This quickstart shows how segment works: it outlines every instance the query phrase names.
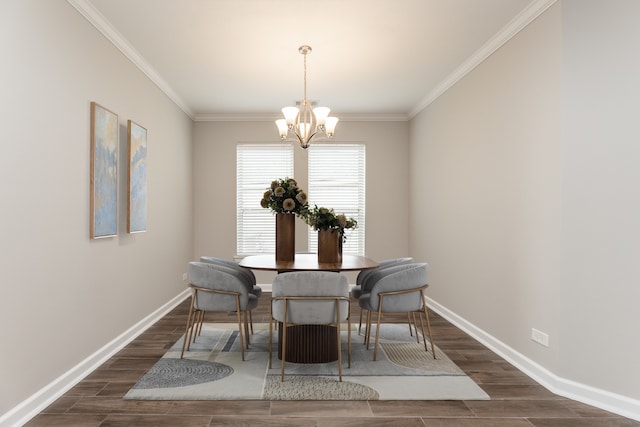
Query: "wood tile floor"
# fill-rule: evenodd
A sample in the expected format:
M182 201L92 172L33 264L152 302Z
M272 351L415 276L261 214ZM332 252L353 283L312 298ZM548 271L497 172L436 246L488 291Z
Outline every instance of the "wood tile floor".
M431 313L434 342L491 396L491 401L225 401L126 401L121 398L184 332L189 302L185 301L29 422L26 426L83 426L291 426L328 427L351 426L380 427L384 426L477 427L607 427L640 426L638 422L552 394L492 352L439 316ZM268 321L268 301L271 294L265 293L253 315L254 322ZM207 321L234 322L235 315L208 315ZM359 310L355 303L352 318L357 321Z

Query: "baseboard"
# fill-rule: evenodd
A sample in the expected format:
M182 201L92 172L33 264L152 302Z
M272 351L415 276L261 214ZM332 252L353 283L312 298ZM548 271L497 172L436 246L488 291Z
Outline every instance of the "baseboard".
M496 353L531 378L555 394L596 407L625 417L640 421L640 400L634 399L560 377L539 364L523 355L438 303L432 299L427 297L426 299L428 307Z
M5 427L23 425L65 393L133 340L183 301L190 296L190 289L185 290L155 311L71 369L41 389L36 393L0 417L0 426Z

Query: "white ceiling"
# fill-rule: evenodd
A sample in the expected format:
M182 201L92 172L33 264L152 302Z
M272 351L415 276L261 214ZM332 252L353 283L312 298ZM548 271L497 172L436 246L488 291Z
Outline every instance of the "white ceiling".
M197 120L211 120L250 115L276 116L283 106L292 104L303 97L303 57L298 51L299 45L308 44L314 51L308 55L308 98L332 109L332 115L407 119L415 114L552 4L554 0L102 0L67 0L134 62L191 117Z

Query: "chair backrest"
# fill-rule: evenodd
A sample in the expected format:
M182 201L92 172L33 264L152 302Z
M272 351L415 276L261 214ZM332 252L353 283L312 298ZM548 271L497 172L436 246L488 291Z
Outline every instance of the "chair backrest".
M252 287L256 285L256 278L252 270L241 266L234 261L224 259L220 258L203 256L204 257L200 257L200 262L216 264L228 267L233 269L243 276L248 286Z
M363 282L367 280L368 276L377 271L393 266L413 263L413 257L404 257L402 258L398 258L388 259L378 262L378 267L371 269L361 271L358 275L356 279L356 285L361 287L363 290Z
M188 266L188 274L191 285L204 288L226 291L235 292L240 294L240 307L242 310L246 309L249 298L249 292L246 285L237 273L227 267L217 264L201 262L190 262ZM195 307L207 311L236 311L236 300L235 296L216 293L204 292L197 292L196 296Z
M277 274L272 285L272 313L274 318L279 321L284 321L284 300L278 297L309 297L304 300L287 300L287 323L324 325L347 319L349 304L348 300L349 294L349 289L347 277L337 272L309 271L297 271ZM346 299L339 301L340 318L337 320L336 305L335 299L313 299L319 297L342 297Z
M377 275L369 293L369 309L374 310L378 310L379 304L379 293L385 292L405 290L419 288L427 284L428 276L428 263L413 263L396 266L381 270ZM390 296L384 298L383 309L384 312L401 312L418 310L422 308L423 302L420 298L419 292L410 293Z
M413 263L400 263L398 264L393 264L377 268L370 272L362 281L360 286L361 294L369 293L374 284L382 277L394 272L401 270L408 265Z

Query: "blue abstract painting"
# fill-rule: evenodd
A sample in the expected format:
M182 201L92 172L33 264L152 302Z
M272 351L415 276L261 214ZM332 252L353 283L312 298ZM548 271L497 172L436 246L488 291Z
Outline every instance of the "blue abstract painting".
M147 213L147 167L146 163L147 147L147 130L129 119L128 125L129 171L128 200L127 232L132 233L146 231Z
M118 163L118 119L117 115L96 103L92 101L91 106L91 213L90 238L104 237L117 235L117 223Z

